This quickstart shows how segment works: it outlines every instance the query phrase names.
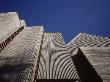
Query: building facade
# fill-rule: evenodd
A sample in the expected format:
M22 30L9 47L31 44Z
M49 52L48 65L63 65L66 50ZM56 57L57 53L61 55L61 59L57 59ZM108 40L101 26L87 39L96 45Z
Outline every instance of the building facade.
M40 79L72 79L73 82L89 82L83 79L86 78L90 80L91 78L85 76L83 77L80 75L86 74L85 72L82 74L77 67L81 65L79 64L80 65L75 64L77 63L84 60L73 59L76 57L80 57L78 55L77 49L80 48L80 49L84 54L85 58L90 62L87 66L90 66L90 71L95 71L93 75L90 72L91 76L97 76L93 78L98 78L100 79L95 81L100 82L102 82L102 78L104 82L108 82L110 81L109 72L110 72L109 68L110 64L109 59L109 54L110 40L108 37L96 36L88 35L90 34L81 33L69 43L65 44L64 40L61 34L62 33L46 33L44 30L43 26L37 26L27 27L24 20L20 20L18 14L15 12L9 12L7 13L1 13L0 16L0 82L37 82L39 78ZM84 69L88 69L87 68L86 65Z

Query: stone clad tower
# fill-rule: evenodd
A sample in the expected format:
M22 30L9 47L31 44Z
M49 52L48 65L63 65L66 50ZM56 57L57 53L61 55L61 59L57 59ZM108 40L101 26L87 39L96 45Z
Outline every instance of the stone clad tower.
M77 54L77 50L78 52L77 48L80 48L87 59L91 64L96 71L101 77L103 80L103 82L109 82L110 80L110 38L101 36L92 35L84 33L80 33L80 34L76 36L72 41L71 39L71 42L67 44L67 47L70 52L72 57L74 58L75 55L76 59L78 60L75 61L77 62L79 61L77 58L80 58L76 55L74 54Z
M15 12L9 12L7 13L1 13L0 16L0 82L36 82L38 78L39 79L73 79L73 81L80 81L80 79L78 75L75 67L73 62L72 61L70 54L67 50L65 43L62 37L61 33L44 33L44 31L43 26L37 26L27 27L25 23L25 21L19 19L19 17L17 13Z
M65 44L64 40L61 33L46 33L44 30L43 26L37 26L27 27L24 20L20 20L18 14L15 12L10 12L6 13L1 13L0 16L0 82L36 82L41 80L39 79L72 79L73 82L100 82L105 81L105 82L110 81L109 72L110 72L109 68L110 64L109 57L109 52L110 40L108 37L96 36L88 35L90 34L81 33L69 43ZM89 68L91 72L89 73L91 76L89 77L84 75L88 74L84 70L87 70L85 69ZM90 63L86 64L87 60ZM81 51L77 52L77 49ZM83 61L80 64L79 61ZM83 65L85 65L85 68L83 68ZM91 78L95 79L92 81ZM81 72L84 71L83 73ZM84 79L86 78L87 80Z

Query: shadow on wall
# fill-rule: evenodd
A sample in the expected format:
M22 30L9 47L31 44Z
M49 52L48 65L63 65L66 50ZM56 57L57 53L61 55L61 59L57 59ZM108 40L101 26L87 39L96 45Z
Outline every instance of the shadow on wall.
M25 75L25 73L23 73L25 69L30 67L32 65L30 64L25 64L11 65L7 65L9 64L5 65L1 67L0 68L0 82L21 82L21 78L22 80Z
M104 82L102 80L93 67L87 59L79 47L78 50L77 55L76 53L73 57L72 55L72 59L77 71L81 80L81 82Z

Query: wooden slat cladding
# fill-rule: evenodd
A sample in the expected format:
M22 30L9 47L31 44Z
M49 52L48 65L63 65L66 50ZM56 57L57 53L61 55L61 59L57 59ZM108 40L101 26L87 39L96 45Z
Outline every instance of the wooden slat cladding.
M1 53L0 51L0 82L33 82L34 78L35 71L38 58L39 51L41 43L43 33L43 29L40 25L39 28L27 28L27 27L14 38L2 51Z
M43 38L43 40L41 50L40 59L39 63L38 74L36 74L37 79L79 79L78 74L77 76L77 72L71 58L70 59L70 55L66 48L66 46L61 35L61 33L44 33Z

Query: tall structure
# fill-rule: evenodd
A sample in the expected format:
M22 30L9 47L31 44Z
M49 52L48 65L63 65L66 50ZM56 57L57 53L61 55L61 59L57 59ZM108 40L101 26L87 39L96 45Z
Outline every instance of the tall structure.
M71 43L65 44L65 43L61 34L62 33L45 33L43 26L37 26L27 27L24 20L20 20L19 17L16 12L10 12L6 13L1 13L0 16L0 82L37 82L39 78L40 79L72 79L73 82L93 82L97 81L98 82L102 82L102 78L104 82L110 81L109 58L110 60L109 53L110 39L107 37L97 36L93 36L88 34L82 33L80 34L70 42ZM88 76L86 76L87 72L86 69L88 68L90 72ZM83 68L82 64L86 66ZM80 61L82 62L80 64L79 60ZM78 53L77 51L78 48ZM94 79L93 81L91 80Z
M38 79L79 79L77 72L70 56L70 54L67 50L66 46L62 37L61 33L44 33L43 38L41 49L40 58L39 64L38 75Z
M72 57L76 55L74 54L77 54L77 50L78 52L77 48L80 48L83 52L85 56L89 61L92 65L93 67L101 77L102 78L104 82L109 82L110 80L110 60L109 62L110 58L110 38L101 36L92 35L84 33L81 33L78 35L72 40L67 44L67 48L70 52ZM77 58L79 58L78 56ZM77 61L79 61L78 59Z

